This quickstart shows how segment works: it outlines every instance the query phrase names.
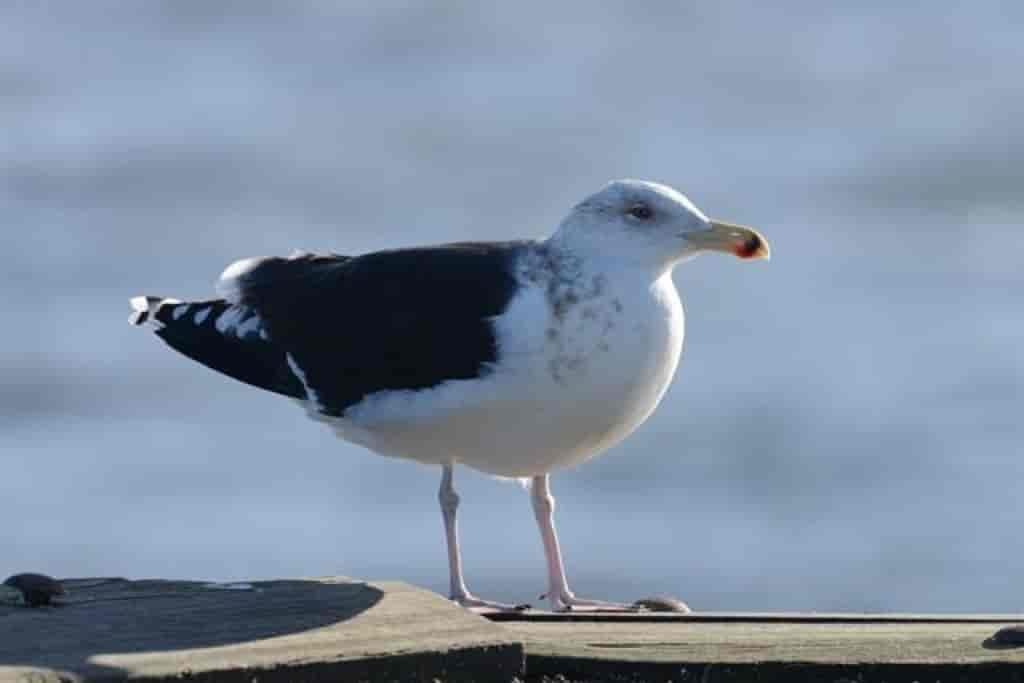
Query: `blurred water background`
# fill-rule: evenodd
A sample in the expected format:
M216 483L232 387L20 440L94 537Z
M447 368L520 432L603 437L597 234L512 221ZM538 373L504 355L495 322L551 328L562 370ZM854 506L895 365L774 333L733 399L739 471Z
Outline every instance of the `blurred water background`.
M403 244L545 236L573 202L615 177L648 177L678 186L710 215L759 226L774 246L770 265L704 256L675 272L689 317L682 371L656 415L624 445L553 480L570 581L582 595L627 600L658 593L677 594L698 609L1022 611L1022 571L1024 342L1021 214L1024 207L1024 4L1007 2L702 3L218 2L171 0L139 3L5 2L0 8L0 573L230 579L334 574L403 579L444 592L447 576L434 469L379 457L337 440L288 401L246 387L197 366L126 323L128 297L142 293L202 299L223 267L236 258L306 249L355 253ZM526 496L517 485L461 471L461 525L470 587L485 597L524 602L545 589L542 552Z

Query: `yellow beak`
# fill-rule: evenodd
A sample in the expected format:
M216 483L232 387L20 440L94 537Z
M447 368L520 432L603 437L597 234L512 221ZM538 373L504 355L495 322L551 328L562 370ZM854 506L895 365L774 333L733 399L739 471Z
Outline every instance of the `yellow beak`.
M719 221L711 220L709 229L692 233L687 233L686 238L689 242L700 249L713 250L731 253L742 259L761 259L768 260L770 256L770 249L768 243L764 237L754 229L743 226Z

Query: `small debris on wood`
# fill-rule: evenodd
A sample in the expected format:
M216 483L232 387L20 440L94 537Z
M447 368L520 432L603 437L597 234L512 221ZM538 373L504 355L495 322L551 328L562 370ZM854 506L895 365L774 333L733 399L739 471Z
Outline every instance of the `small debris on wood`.
M26 605L30 607L39 607L52 604L53 597L64 595L65 591L62 585L58 580L42 574L32 573L20 573L6 579L3 584L20 592Z
M653 597L640 599L634 602L634 607L650 611L659 612L689 613L691 610L683 601L669 596L655 596Z

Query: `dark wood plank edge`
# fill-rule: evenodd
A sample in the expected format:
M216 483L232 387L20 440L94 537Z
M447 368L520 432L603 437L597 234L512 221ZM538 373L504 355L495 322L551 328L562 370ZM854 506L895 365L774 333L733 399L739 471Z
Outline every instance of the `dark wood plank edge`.
M983 683L998 681L1002 683L1024 683L1024 665L1010 662L958 663L954 662L881 664L864 663L846 664L831 664L815 662L776 662L770 661L743 663L678 662L643 662L537 655L528 655L526 681L564 680L594 683L771 683L823 683L827 682L872 683L921 683L935 681L946 683Z
M474 683L478 681L494 681L498 683L510 683L521 679L525 674L525 656L523 644L509 643L454 648L444 651L389 654L385 656L299 664L284 664L268 667L241 667L193 672L187 669L177 672L152 676L133 674L130 680L136 683L252 683L334 682L359 683L363 682L392 681L399 683ZM26 669L13 680L46 683L119 683L129 680L127 675L82 676L68 672L46 669Z

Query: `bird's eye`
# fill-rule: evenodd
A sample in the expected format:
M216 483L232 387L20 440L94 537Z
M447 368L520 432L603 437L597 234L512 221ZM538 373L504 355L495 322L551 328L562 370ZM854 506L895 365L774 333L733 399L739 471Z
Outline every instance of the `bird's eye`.
M639 220L649 220L653 215L653 210L645 204L640 203L632 206L628 211L628 215Z

